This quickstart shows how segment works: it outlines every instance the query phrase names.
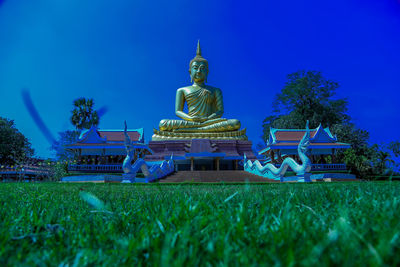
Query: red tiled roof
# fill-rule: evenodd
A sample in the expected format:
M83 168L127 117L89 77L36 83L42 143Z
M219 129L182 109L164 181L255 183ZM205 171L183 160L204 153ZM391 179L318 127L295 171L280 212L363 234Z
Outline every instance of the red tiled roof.
M300 141L303 137L305 133L305 129L304 131L277 131L274 133L277 141L282 141L280 140L289 141ZM310 130L310 137L313 138L316 132L316 130Z
M104 146L111 147L125 147L124 143L74 143L76 144L71 144L67 146L70 147L83 147L81 146L90 147L95 147L99 146L104 147Z
M117 143L76 143L68 145L66 146L71 149L80 148L84 148L82 147L89 148L121 148L125 149L125 144L121 142ZM143 148L148 149L148 146L144 144L139 143L135 143L134 142L133 147L138 148Z
M110 141L114 141L114 142L118 141L122 142L125 140L124 131L99 131L100 137L102 138L107 137L107 142ZM141 134L135 131L128 131L128 134L132 142L133 141L139 141L141 136L139 135Z
M310 143L310 146L317 147L322 146L320 147L327 146L344 146L346 147L350 145L342 143L337 143L335 142L333 143ZM278 143L271 145L271 147L288 146L293 146L297 147L299 143L297 142L280 142L282 143Z

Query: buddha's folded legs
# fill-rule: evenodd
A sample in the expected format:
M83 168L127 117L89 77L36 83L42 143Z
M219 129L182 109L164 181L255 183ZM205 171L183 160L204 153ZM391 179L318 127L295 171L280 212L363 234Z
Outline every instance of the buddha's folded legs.
M196 128L207 126L213 124L224 121L227 121L227 119L221 118L218 118L210 120L203 122L198 122L182 120L164 119L160 121L159 127L161 131L174 131L179 129Z
M205 126L196 128L185 129L179 130L177 131L184 132L221 132L234 131L240 129L241 124L239 120L235 119L231 119L224 121Z
M188 128L201 127L203 123L190 121L180 120L164 119L160 121L159 128L162 131L172 131L177 129Z
M235 119L231 119L227 120L218 121L210 124L210 121L202 123L198 122L187 121L177 120L162 120L160 123L160 130L164 131L185 132L217 132L234 131L240 129L240 121Z

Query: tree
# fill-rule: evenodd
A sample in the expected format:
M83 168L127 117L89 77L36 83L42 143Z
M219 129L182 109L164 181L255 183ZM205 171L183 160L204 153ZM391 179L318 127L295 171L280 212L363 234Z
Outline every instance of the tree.
M281 92L277 94L273 102L273 114L265 118L263 122L263 137L264 141L268 140L270 127L279 128L294 128L300 129L304 127L308 119L310 123L310 128L315 128L321 123L324 127L328 127L337 124L349 123L350 119L346 113L347 109L347 99L334 99L335 94L335 90L339 87L338 83L325 79L320 72L314 71L298 71L287 76L288 80Z
M364 178L368 177L372 175L372 170L373 170L371 162L372 162L372 158L370 158L366 155L371 155L371 153L362 153L364 154L357 153L355 149L351 148L344 151L342 158L343 161L346 165L349 170L358 177L364 177Z
M339 87L338 83L328 80L322 76L321 72L313 71L299 71L288 75L288 80L281 92L276 97L273 102L273 114L265 119L263 125L263 140L268 140L270 127L279 128L287 128L302 129L308 119L310 122L310 128L316 128L320 123L324 127L329 127L332 133L336 135L341 142L345 142L351 144L352 148L358 153L368 145L369 133L356 127L350 120L350 116L346 115L347 107L347 99L334 99L335 94L335 90Z
M346 114L347 108L347 99L335 99L335 90L340 86L336 82L325 79L320 72L314 71L299 71L288 75L288 80L281 92L277 94L273 102L273 110L272 114L264 119L263 124L263 138L266 143L269 137L270 127L279 128L287 128L302 129L308 119L310 122L310 128L315 128L321 123L323 127L329 127L332 133L337 136L338 140L351 144L351 148L345 151L339 151L336 156L337 161L341 162L345 162L350 170L359 177L367 178L372 176L381 175L389 171L388 164L393 163L390 158L390 154L384 151L384 146L368 145L369 133L359 128L351 122L351 118ZM390 147L394 154L400 155L400 142L391 142Z
M55 151L57 160L62 161L67 161L76 159L76 155L72 152L66 149L66 146L70 144L76 143L79 137L79 131L74 131L68 130L63 132L59 132L59 137L57 141L52 145L51 149Z
M94 103L93 99L79 98L73 101L74 108L72 111L71 122L76 128L80 130L84 129L88 129L92 126L97 126L99 123L99 117L97 111L93 110Z
M388 169L388 164L392 164L396 163L391 158L391 157L390 153L380 150L377 149L376 158L375 169L375 173L380 174L386 174L390 169L389 167Z
M351 147L357 152L359 152L365 148L365 146L368 146L369 134L367 131L358 128L355 124L348 122L347 123L339 124L335 124L330 127L331 132L335 134L340 142L343 142L351 144Z
M9 119L0 117L0 164L4 164L9 165L19 164L25 161L29 157L33 156L34 152L29 141L15 126L14 121Z
M400 157L400 141L394 141L389 144L389 148L393 153L395 156L396 157Z

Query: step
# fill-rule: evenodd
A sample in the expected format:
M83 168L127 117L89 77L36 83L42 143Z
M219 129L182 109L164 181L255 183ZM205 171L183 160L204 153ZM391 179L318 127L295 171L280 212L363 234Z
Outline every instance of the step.
M165 183L188 182L247 182L245 181L252 182L280 182L278 181L264 178L244 171L179 171L158 181L161 183Z

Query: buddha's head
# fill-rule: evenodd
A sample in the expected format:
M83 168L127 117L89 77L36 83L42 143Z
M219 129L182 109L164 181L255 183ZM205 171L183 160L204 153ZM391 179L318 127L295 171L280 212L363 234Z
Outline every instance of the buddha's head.
M196 56L196 57L191 60L190 63L189 67L189 71L191 78L191 80L196 82L197 83L202 83L206 81L207 81L208 69L208 61L204 58L201 55L200 42L198 41Z

